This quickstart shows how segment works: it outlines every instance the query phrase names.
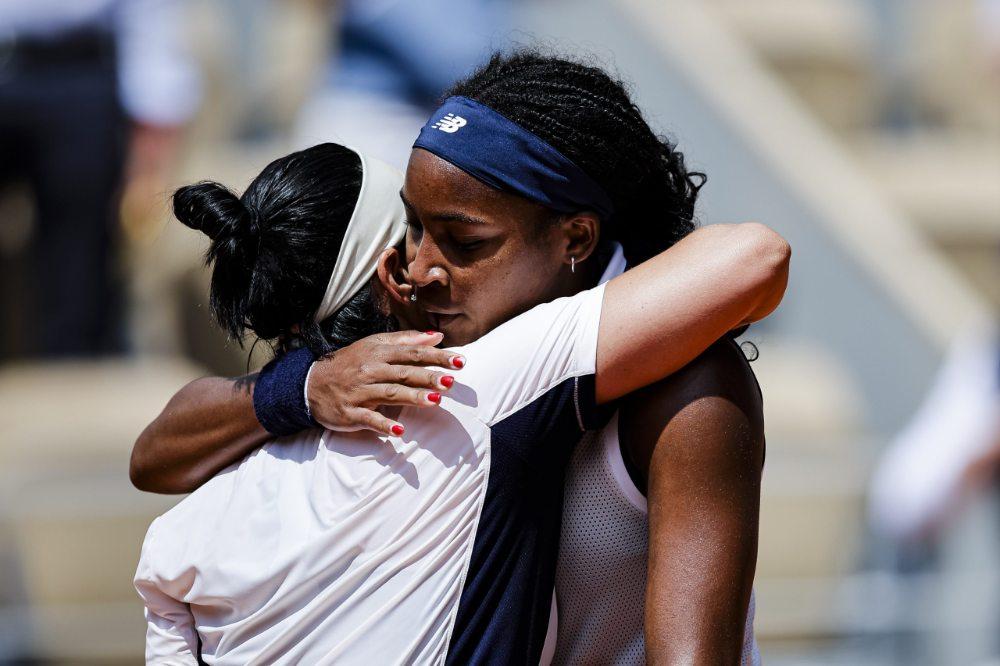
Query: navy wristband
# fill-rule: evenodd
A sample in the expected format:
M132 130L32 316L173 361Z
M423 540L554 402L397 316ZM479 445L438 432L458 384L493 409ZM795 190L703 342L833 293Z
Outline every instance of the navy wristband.
M303 347L287 353L269 362L260 372L254 388L253 400L255 413L259 421L269 433L278 436L284 436L319 427L318 423L311 417L305 401L305 383L310 367L317 357L307 348Z

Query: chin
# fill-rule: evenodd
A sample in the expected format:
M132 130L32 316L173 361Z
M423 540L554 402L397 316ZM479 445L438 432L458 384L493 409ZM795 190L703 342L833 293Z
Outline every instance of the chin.
M442 347L451 347L462 346L473 342L482 335L474 330L472 323L467 318L463 317L440 329L444 336L442 343Z

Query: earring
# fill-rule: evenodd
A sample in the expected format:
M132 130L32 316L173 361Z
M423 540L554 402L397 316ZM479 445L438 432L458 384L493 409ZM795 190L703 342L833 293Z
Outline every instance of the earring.
M417 297L415 292L414 292L409 296L409 300L412 302L416 302L417 301Z
M574 273L575 273L575 256L572 256L571 259L571 272Z

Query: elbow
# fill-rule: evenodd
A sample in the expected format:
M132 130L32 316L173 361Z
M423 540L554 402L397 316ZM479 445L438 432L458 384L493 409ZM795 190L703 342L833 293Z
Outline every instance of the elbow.
M753 255L755 262L763 268L767 276L774 281L787 276L791 255L791 248L787 240L775 231L764 224L753 222L749 222L739 225L746 237L749 250Z
M157 436L154 430L155 421L141 433L134 444L129 465L129 479L133 486L140 491L162 494L182 494L191 492L198 485L190 479L179 478L156 464Z
M129 470L129 480L136 489L147 492L156 492L157 490L153 481L154 476L151 472L144 453L150 446L148 428L137 438L134 444L130 459Z
M783 298L788 282L791 254L791 246L780 234L763 224L752 222L740 225L746 237L745 246L749 255L749 266L754 267L754 282L757 295L756 306L751 313L748 323L762 319L775 310Z

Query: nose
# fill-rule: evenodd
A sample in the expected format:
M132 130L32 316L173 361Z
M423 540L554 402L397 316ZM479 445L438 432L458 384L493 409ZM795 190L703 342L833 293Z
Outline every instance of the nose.
M418 245L414 260L409 267L409 275L415 286L419 288L425 288L435 283L446 287L448 283L448 274L444 267L444 258L438 247L426 233Z

